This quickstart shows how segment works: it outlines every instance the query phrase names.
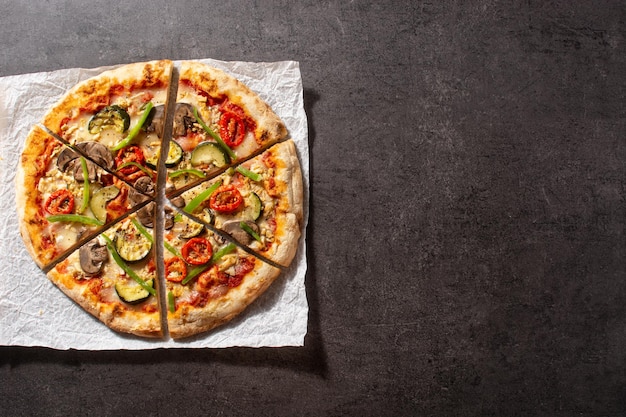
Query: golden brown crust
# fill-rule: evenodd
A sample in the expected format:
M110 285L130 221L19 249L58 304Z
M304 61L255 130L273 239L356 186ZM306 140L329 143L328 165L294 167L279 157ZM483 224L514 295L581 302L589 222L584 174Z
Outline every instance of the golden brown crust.
M208 301L204 307L196 307L189 305L183 305L174 313L168 313L168 327L170 336L175 339L179 339L192 336L215 328L231 320L239 314L271 285L280 273L279 269L257 259L254 270L249 273L238 287L232 288L223 296Z
M95 276L89 276L83 272L80 262L79 250L76 250L47 273L47 277L64 293L83 308L110 328L116 331L147 337L159 337L163 335L160 317L158 300L153 296L139 305L131 305L123 302L116 293L115 284L123 280L129 280L121 269L111 257L106 260L100 273ZM146 281L154 278L154 273L146 265L151 261L147 259L141 262L144 265L130 266L138 276ZM105 244L100 238L99 243Z
M61 143L38 126L34 126L27 137L22 155L18 165L15 179L16 193L16 202L20 232L28 251L39 267L43 267L54 259L56 255L54 246L45 244L45 235L44 231L47 223L41 212L41 204L38 200L38 194L37 189L39 181L48 166L50 155L55 147L62 146Z
M90 285L88 280L84 280L80 282L67 273L63 273L56 269L52 269L47 275L50 280L65 294L84 309L113 330L145 337L162 337L163 335L158 311L149 313L145 313L139 310L130 310L125 305L120 302L101 302L97 298L91 291Z
M297 251L299 238L301 234L301 226L303 215L303 187L301 170L294 142L289 140L274 146L268 150L276 166L275 171L275 181L281 185L281 192L276 216L277 224L275 235L276 242L263 255L275 262L285 267L289 266Z
M286 138L288 133L284 124L268 104L263 101L259 96L243 83L223 71L205 64L191 61L183 61L180 66L180 75L179 84L190 83L195 87L200 89L212 97L228 97L229 101L241 107L256 123L255 137L263 148Z
M53 132L61 135L63 121L69 117L76 117L80 111L94 112L109 104L111 97L121 90L128 91L139 89L159 89L168 87L174 62L167 60L160 60L126 65L102 73L78 84L68 91L45 116L42 123Z

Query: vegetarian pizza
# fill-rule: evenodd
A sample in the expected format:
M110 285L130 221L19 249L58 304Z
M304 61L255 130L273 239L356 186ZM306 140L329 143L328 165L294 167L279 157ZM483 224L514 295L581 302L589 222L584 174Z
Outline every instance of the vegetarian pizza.
M293 260L301 233L303 210L302 176L295 147L282 120L258 95L240 81L218 69L195 62L174 63L166 60L124 65L77 84L64 94L27 136L16 175L16 198L21 236L32 259L61 291L113 330L148 337L182 338L211 330L238 315L270 286Z

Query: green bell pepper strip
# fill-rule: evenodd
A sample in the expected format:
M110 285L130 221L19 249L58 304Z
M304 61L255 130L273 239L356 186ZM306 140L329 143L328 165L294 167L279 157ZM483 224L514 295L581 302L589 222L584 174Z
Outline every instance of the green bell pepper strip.
M203 179L206 178L206 174L202 171L197 169L181 169L169 173L168 176L171 178L175 178L182 175L189 174L196 176Z
M148 102L146 105L144 110L140 118L137 123L128 133L127 137L119 142L118 144L111 148L113 151L117 151L129 145L130 143L140 131L147 119L153 107L152 102Z
M150 241L150 243L154 244L154 240L153 240L152 236L144 226L134 218L130 220L140 233ZM180 253L172 246L168 243L168 242L164 241L164 247L173 254L178 257L181 257Z
M151 176L154 174L151 172L145 167L138 163L134 161L130 161L124 163L118 167L117 166L116 172L117 172L126 167L130 166L134 166L136 167L146 174L146 175Z
M187 275L183 281L181 282L182 286L187 284L191 281L198 275L208 269L209 265L207 264L208 265L197 266L187 273Z
M88 207L90 195L89 174L88 172L87 163L84 157L80 157L81 164L83 176L83 200L80 208L80 212L83 213L86 209Z
M99 220L95 218L90 217L76 214L61 214L59 215L52 215L45 218L50 222L73 222L91 225L101 226L105 224Z
M220 259L225 255L231 252L236 249L236 245L233 243L229 243L215 253L213 255L210 262L205 265L202 265L194 268L188 273L186 277L180 284L185 285L195 278L198 275L208 269L211 264L216 262Z
M221 138L218 134L205 124L199 116L197 109L194 106L193 110L196 120L201 126L219 145L229 156L231 159L231 161L235 161L237 158L236 154L232 150Z
M249 225L242 221L241 223L240 221L240 226L242 229L256 240L260 242L261 242L261 238L260 237Z
M156 291L153 287L149 285L132 270L123 260L119 255L116 250L110 238L104 234L102 235L111 254L118 266L123 269L125 273L129 276L135 281L144 289L154 296L156 295Z
M167 296L168 298L168 311L172 313L174 313L176 309L175 301L175 297L173 293L170 291Z
M261 181L262 177L260 174L253 172L242 166L237 166L236 171L256 182Z
M185 206L183 210L188 213L192 213L203 201L210 197L211 194L220 186L222 182L218 181L210 187L195 197Z
M225 255L231 252L236 249L236 245L233 243L229 243L214 254L213 255L211 259L211 262L216 262L220 259Z
M136 218L132 218L131 221L138 231L152 244L154 244L153 238L151 233L150 233L145 229L142 224L138 222Z
M164 241L163 243L165 248L171 253L177 257L182 258L182 256L178 250L170 244L168 242Z

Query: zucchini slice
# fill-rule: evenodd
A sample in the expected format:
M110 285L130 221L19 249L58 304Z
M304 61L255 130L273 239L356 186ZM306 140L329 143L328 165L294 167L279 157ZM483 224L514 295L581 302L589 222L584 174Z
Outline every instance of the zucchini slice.
M106 204L111 200L118 196L120 189L113 185L111 185L102 188L94 193L89 203L91 211L96 218L97 219L102 222L106 222L107 216Z
M182 160L183 156L183 151L181 147L176 141L170 140L167 158L166 157L165 165L170 168L176 166ZM146 158L146 164L153 169L157 169L159 155L160 154L156 153L150 157Z
M229 155L224 152L220 146L212 142L200 142L192 152L190 161L192 166L206 166L213 165L219 168L223 167L230 163Z
M145 162L147 166L153 170L156 170L157 168L159 156L158 153L156 153L151 156L147 157L146 156Z
M179 236L184 239L187 239L195 237L201 234L205 227L202 224L195 221L184 215L181 215L179 220L176 222L180 224L176 226L179 231Z
M150 252L152 248L152 241L145 236L131 223L123 229L118 230L116 237L114 241L115 249L123 260L129 262L136 262L145 258Z
M148 299L151 295L148 291L133 280L128 280L124 282L117 282L115 285L115 289L117 294L121 300L129 304L138 304ZM154 283L152 279L146 281L146 283L149 287L154 288Z
M249 220L256 221L261 215L263 211L263 204L260 198L256 193L252 192L246 197L245 202L245 206L242 212L242 216L244 220Z
M165 163L166 167L172 167L178 164L182 160L183 156L183 150L179 144L175 140L170 140L169 145L168 154Z
M88 129L89 133L94 134L98 133L107 127L113 127L120 133L126 132L130 125L130 116L123 108L117 105L112 105L104 108L91 117L88 123Z

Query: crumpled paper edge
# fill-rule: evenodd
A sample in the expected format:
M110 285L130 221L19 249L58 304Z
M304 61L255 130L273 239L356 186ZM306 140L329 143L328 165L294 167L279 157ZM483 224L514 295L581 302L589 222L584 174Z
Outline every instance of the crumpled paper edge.
M8 215L0 217L0 270L7 271L0 276L0 345L47 347L62 350L70 349L91 350L132 350L166 348L206 348L303 346L307 329L308 307L304 283L307 268L306 249L306 228L308 220L309 190L309 159L307 118L304 110L302 82L298 61L263 62L223 61L208 59L193 60L217 67L241 80L264 99L284 121L298 150L303 176L304 202L304 215L298 251L291 267L284 271L271 287L234 320L215 330L180 342L169 339L146 339L114 332L86 312L55 287L29 257L19 234L16 218L14 175L25 138L32 125L38 123L46 112L70 86L118 65L88 69L78 68L10 76L0 78L0 205ZM178 66L182 61L173 61Z

